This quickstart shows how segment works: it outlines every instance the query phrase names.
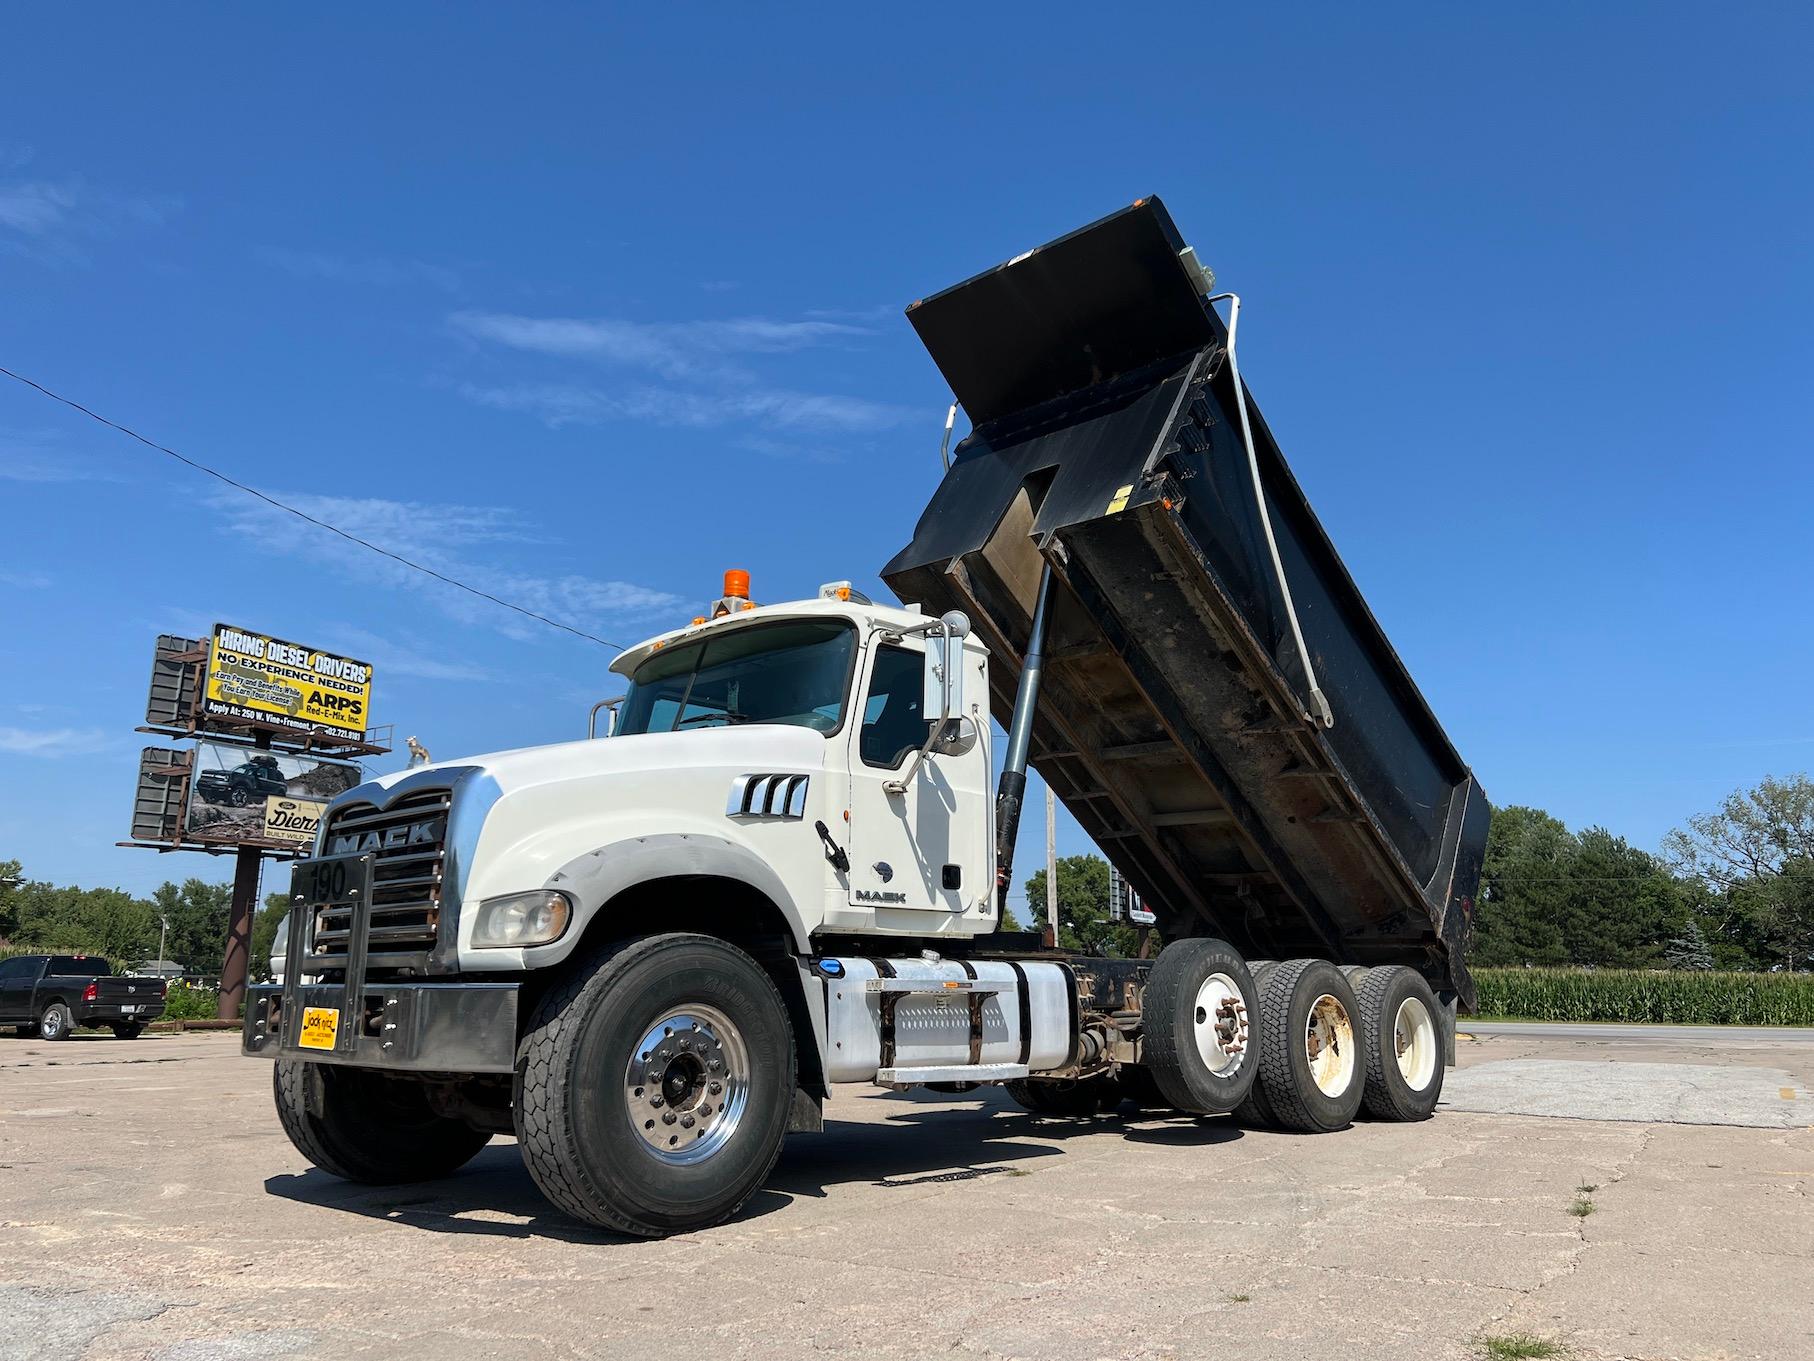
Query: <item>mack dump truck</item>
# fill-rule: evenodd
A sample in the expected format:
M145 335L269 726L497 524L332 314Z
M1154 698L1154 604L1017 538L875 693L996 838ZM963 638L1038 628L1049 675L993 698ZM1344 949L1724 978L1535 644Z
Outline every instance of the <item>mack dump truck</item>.
M905 605L875 604L841 581L802 601L758 605L736 571L708 615L625 651L611 667L628 682L604 737L414 768L367 782L330 803L311 856L295 864L284 982L251 990L242 1050L273 1060L276 1108L295 1147L327 1173L370 1184L450 1174L498 1133L513 1133L539 1188L572 1216L630 1234L657 1236L722 1221L765 1181L788 1132L816 1130L835 1083L957 1090L993 1083L1041 1117L1091 1117L1123 1103L1310 1131L1430 1116L1452 1055L1454 1015L1474 1002L1465 958L1489 815L1486 799L1394 653L1301 493L1238 374L1238 298L1220 294L1156 198L1144 201L909 307L907 315L972 422L910 541L880 574ZM1000 924L1028 767L1038 772L1157 917L1152 958L1079 958Z

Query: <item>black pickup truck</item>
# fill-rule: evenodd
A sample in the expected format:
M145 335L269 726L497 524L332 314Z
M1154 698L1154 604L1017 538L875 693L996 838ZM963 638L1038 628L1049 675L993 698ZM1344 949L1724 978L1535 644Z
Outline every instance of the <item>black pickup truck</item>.
M12 1025L20 1035L34 1033L47 1040L65 1040L77 1027L110 1028L119 1039L137 1039L147 1023L163 1015L166 982L151 976L114 976L109 960L94 956L26 955L0 961L0 1025Z

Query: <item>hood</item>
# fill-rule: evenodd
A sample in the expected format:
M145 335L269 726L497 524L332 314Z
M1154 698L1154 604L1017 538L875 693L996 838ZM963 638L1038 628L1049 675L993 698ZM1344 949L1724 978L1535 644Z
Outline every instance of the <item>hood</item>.
M823 769L828 738L814 730L783 724L751 724L682 732L637 734L502 751L420 766L382 776L340 796L336 801L374 800L374 791L391 791L407 780L412 786L448 785L476 772L489 776L502 792L529 785L644 771L749 765L751 769L779 766L808 771Z

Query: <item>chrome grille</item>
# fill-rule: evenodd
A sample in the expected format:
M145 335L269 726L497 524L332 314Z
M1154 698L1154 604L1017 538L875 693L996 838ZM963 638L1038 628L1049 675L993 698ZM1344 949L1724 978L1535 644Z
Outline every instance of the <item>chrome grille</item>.
M331 813L322 841L322 855L370 853L374 856L367 967L393 967L421 963L436 944L440 920L447 818L452 796L448 789L416 790L383 810L364 802L347 805ZM329 969L347 954L352 909L349 903L329 903L316 909L311 964Z

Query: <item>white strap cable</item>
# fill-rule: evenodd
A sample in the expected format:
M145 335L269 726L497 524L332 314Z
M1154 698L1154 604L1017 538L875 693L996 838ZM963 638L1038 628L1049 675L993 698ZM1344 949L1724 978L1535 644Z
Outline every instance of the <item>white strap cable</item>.
M1226 299L1231 303L1226 351L1239 410L1241 428L1260 520L1270 553L1271 561L1309 689L1310 701L1316 717L1325 728L1334 727L1334 717L1326 697L1319 686L1283 566L1270 516L1250 424L1248 398L1239 374L1236 352L1236 335L1240 306L1238 294L1222 293L1207 298L1209 304Z

